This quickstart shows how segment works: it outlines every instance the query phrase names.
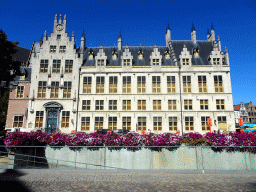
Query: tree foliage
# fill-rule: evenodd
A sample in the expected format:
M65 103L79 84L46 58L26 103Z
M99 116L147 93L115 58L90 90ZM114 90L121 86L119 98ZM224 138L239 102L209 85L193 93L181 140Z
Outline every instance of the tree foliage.
M17 51L17 46L18 42L12 42L7 40L7 35L0 28L0 85L2 81L6 81L6 87L4 87L0 86L0 132L5 126L6 118L8 107L9 92L7 87L9 87L9 83L13 80L16 75L20 75L20 71L19 69L21 64L19 61L15 61L13 60L13 56L18 50ZM12 71L15 73L10 73Z
M6 81L7 87L9 84L9 82L13 80L14 76L15 75L19 75L19 68L21 64L19 61L14 61L12 57L17 51L17 45L20 43L16 42L12 42L7 40L7 36L0 28L0 75L0 82L2 81ZM16 73L11 75L10 72L12 70Z

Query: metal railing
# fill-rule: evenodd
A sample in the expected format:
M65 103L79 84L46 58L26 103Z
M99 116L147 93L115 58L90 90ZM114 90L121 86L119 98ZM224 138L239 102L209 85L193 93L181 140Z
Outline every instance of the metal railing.
M158 151L159 153L162 149L166 149L170 151L174 151L180 147L191 148L195 148L196 170L201 169L204 173L207 154L202 153L204 148L221 149L243 149L244 155L244 159L246 170L256 170L255 166L256 165L252 166L252 161L251 154L252 151L256 152L256 147L250 146L7 146L12 149L13 148L20 149L31 148L29 149L35 148L34 155L30 155L14 152L16 150L10 150L7 152L0 151L0 157L2 154L7 155L8 162L8 166L1 166L1 160L0 163L0 169L8 167L17 168L49 168L47 169L57 168L82 168L76 165L81 164L85 165L86 170L88 166L95 167L117 169L121 169L125 170L125 168L114 167L110 166L106 166L106 152L107 148L110 150L117 150L122 148L134 151L139 150L143 148L148 148L154 151ZM39 147L41 151L44 147L44 152L47 147L56 149L59 148L67 147L70 149L74 149L78 150L84 148L98 150L96 149L102 148L104 149L103 161L104 161L103 165L81 162L77 161L76 156L77 158L77 150L76 152L75 161L72 161L42 157L37 155L37 150ZM69 163L69 165L65 165L64 163ZM21 161L27 163L20 163ZM0 146L0 147L8 147L4 146Z

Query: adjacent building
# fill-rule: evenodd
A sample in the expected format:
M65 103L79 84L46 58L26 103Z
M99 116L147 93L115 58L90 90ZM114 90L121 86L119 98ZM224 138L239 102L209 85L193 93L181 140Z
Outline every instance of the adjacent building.
M166 46L124 46L121 33L117 41L117 46L109 47L86 47L85 33L82 34L80 47L76 47L74 32L70 38L66 31L67 23L66 16L62 19L61 14L58 20L56 15L54 21L54 29L50 36L45 32L43 40L38 43L34 42L30 59L30 65L32 69L28 108L28 119L20 131L30 131L36 129L41 129L47 133L58 131L69 133L73 130L79 131L92 132L102 128L119 129L126 129L133 131L149 130L156 133L167 132L198 132L203 133L208 132L207 119L211 118L213 123L212 130L220 130L235 131L232 91L231 86L229 57L227 48L222 53L220 38L215 39L215 31L213 27L207 35L207 40L197 40L195 26L191 30L191 40L171 40L171 29L167 27L165 36Z
M252 101L248 102L250 103L246 103L244 104L247 110L248 114L248 122L252 124L256 124L256 106L253 105Z
M15 130L16 129L20 130L21 129L26 129L27 127L28 109L29 97L31 78L31 68L28 68L23 66L20 69L21 76L16 76L13 81L11 81L9 86L10 88L8 107L8 108L5 127L6 130L11 132Z

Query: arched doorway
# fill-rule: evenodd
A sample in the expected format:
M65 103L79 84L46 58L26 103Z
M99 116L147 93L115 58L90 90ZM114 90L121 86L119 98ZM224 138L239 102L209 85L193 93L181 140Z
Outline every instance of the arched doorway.
M59 122L60 112L62 109L63 108L62 105L56 102L49 102L45 104L44 105L46 112L46 127L45 132L49 134L49 133L58 132L59 130Z

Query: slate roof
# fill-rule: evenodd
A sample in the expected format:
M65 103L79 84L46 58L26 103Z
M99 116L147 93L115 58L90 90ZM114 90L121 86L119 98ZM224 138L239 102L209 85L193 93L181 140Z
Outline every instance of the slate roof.
M14 80L9 83L12 85L18 85L18 82L27 81L31 81L31 68L25 67L20 67L20 72L23 74L25 74L25 79L20 79L20 76L15 76Z
M209 60L209 56L212 50L213 50L213 46L212 42L198 40L195 45L191 40L171 40L172 44L175 55L179 65L180 65L179 56L185 44L188 50L192 56L192 65L211 65ZM153 51L154 46L128 46L129 50L133 56L132 66L150 66L150 56ZM118 47L102 47L104 52L107 57L107 66L121 66L121 56L125 50L124 45L120 51L118 51ZM95 57L99 51L100 47L91 47L85 49L85 55L86 57L84 61L83 66L95 66ZM158 50L162 56L162 61L161 65L166 66L171 66L175 65L172 57L169 59L165 59L164 54L168 49L171 55L171 51L165 46L157 46ZM200 49L199 50L199 57L195 57L193 54L193 50L196 48ZM112 53L114 50L117 52L118 56L116 60L112 60ZM143 53L143 59L138 59L138 52L141 50ZM89 54L88 56L89 51L92 51L94 55L94 59L89 59Z
M26 63L28 60L30 52L30 49L28 49L20 47L17 46L17 50L18 50L14 55L13 53L12 59L16 61L23 62L21 63Z

